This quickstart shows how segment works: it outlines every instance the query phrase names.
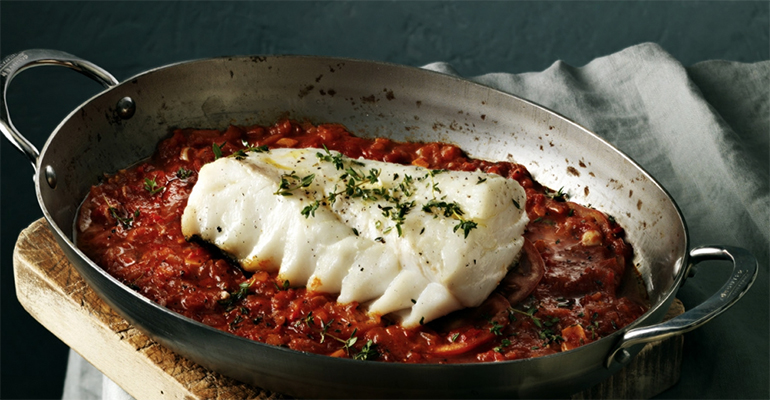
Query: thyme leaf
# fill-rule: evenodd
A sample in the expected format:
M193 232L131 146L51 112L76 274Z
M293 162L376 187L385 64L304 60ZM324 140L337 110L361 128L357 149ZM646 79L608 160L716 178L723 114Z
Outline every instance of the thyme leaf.
M340 153L332 154L324 143L323 148L325 153L318 152L316 155L320 160L333 163L337 170L342 170L344 167L342 159L342 155Z
M128 229L132 227L134 218L139 216L139 210L137 209L134 213L134 217L128 216L122 216L118 215L118 209L109 205L108 209L112 217L116 219L117 224L122 225L124 229Z
M222 157L222 149L226 144L228 142L224 142L220 145L215 144L217 143L212 143L212 150L214 154L216 160Z
M164 190L166 188L163 186L158 186L155 176L151 179L147 178L144 178L144 189L148 191L151 195L153 195L160 192Z
M315 177L315 174L311 174L300 178L293 170L291 173L281 175L281 181L280 179L279 189L273 194L285 196L290 196L294 194L292 192L298 189L308 187L313 181Z
M361 351L354 356L354 359L363 361L376 359L379 355L375 345L372 340L367 340L367 343L362 347Z
M194 172L183 167L181 167L177 170L176 175L176 177L183 180L189 178L192 174Z

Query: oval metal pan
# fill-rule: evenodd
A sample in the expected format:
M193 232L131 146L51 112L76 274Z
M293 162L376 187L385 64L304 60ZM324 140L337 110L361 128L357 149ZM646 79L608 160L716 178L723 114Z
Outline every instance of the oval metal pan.
M164 345L199 364L254 385L300 397L560 397L594 385L622 367L621 363L603 364L620 335L632 327L660 322L682 279L688 249L686 227L672 199L642 168L602 139L560 115L525 100L464 80L415 68L373 62L315 57L276 56L218 58L171 65L145 72L95 96L72 112L59 126L43 148L36 178L39 201L63 248L80 273L106 302L133 324ZM282 116L315 123L340 122L357 135L417 141L443 141L457 144L474 157L493 160L511 160L526 165L538 181L552 188L564 187L576 202L591 205L614 216L625 229L636 252L635 261L651 297L652 309L629 327L613 335L573 351L535 359L481 364L439 365L415 365L365 362L306 354L251 341L207 327L158 306L116 281L77 250L71 240L78 205L101 173L116 171L151 155L157 143L169 134L169 127L226 128L228 124L270 124ZM116 112L117 101L127 95L136 101L136 113L128 120L121 119ZM59 176L56 190L45 185L44 166L51 166Z

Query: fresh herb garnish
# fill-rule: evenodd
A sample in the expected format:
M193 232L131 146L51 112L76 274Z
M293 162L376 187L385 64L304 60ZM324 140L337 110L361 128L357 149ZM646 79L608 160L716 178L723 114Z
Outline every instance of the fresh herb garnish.
M133 218L132 216L122 216L118 214L118 209L115 207L109 206L108 209L112 217L116 219L117 223L121 225L125 229L131 228L133 224L134 218L139 216L139 212L138 208L133 214Z
M509 308L509 313L511 312L521 314L530 317L533 322L538 328L542 328L542 324L540 318L534 316L535 312L536 314L537 308L535 307L530 307L526 312L513 308Z
M457 232L461 228L464 233L464 238L467 238L471 230L477 228L477 223L471 220L462 220L459 224L454 227L453 232Z
M326 323L322 320L321 321L322 328L320 333L321 337L320 339L320 343L324 343L329 328L334 321L334 317Z
M277 290L281 291L285 291L289 289L290 287L290 281L288 280L284 280L281 286L278 285L278 283L274 283Z
M304 319L305 324L309 327L313 327L312 326L314 322L314 319L312 311L310 311Z
M144 189L148 191L151 195L153 195L164 190L166 188L158 185L154 176L152 179L146 178L144 178Z
M332 154L326 146L324 143L323 148L326 154L319 152L315 154L320 160L333 163L337 170L342 170L344 167L342 159L342 155L340 153Z
M338 338L334 338L343 343L343 348L349 356L350 352L350 348L356 343L358 339L355 335L357 331L357 328L355 328L348 339L346 340L342 340Z
M246 297L248 290L253 284L253 280L248 280L239 284L239 287L236 291L228 293L225 298L218 301L221 305L225 306L226 310L232 309L234 304Z
M230 157L235 157L235 159L239 161L244 159L249 156L248 153L266 153L271 150L266 145L260 146L250 146L248 141L242 140L241 142L245 148L237 150L232 154L230 154ZM221 147L220 150L218 158L222 156ZM214 149L214 155L216 156L217 152ZM226 142L221 144L224 146Z
M504 347L507 347L511 345L511 343L509 339L502 339L501 341L501 345L494 348L493 349L495 352L502 353Z
M491 321L492 325L489 329L490 332L497 336L498 336L502 335L502 331L503 325L500 324L496 321Z
M239 328L240 327L238 324L243 321L241 315L237 315L234 319L234 320L229 323L229 329L231 330L235 330Z
M433 199L423 206L422 211L436 215L442 214L445 217L452 217L459 220L458 224L453 228L453 232L457 232L458 230L462 229L465 238L467 238L471 230L476 229L478 225L477 223L471 220L467 220L462 217L464 214L458 203L454 202L448 203L444 201L440 201ZM433 209L437 209L438 213Z
M194 172L183 167L181 167L177 170L176 175L176 177L183 180L189 178L192 174Z
M309 205L305 207L301 210L301 215L305 216L307 218L312 215L314 218L315 216L315 211L319 208L320 204L320 201L316 200Z
M380 183L381 170L373 168L366 171L355 168L366 165L356 160L350 160L338 152L333 153L323 144L323 150L316 153L317 158L322 161L332 163L336 170L344 171L339 178L344 184L344 188L339 191L336 184L334 190L319 199L314 199L300 211L305 218L312 217L322 205L333 205L339 196L343 196L365 200L384 200L387 204L378 206L383 216L393 222L392 226L383 228L382 221L375 221L376 228L386 234L395 229L400 238L403 234L403 226L406 217L417 205L415 201L409 199L414 193L414 179L407 174L391 187L368 187ZM435 200L435 193L441 193L441 189L432 181L432 177L447 170L432 170L419 180L431 178L434 199L428 202L422 209L437 216L441 215L459 220L452 232L462 231L466 239L470 232L478 227L476 222L464 218L462 210L458 203ZM291 196L295 190L309 186L315 177L315 173L300 178L293 170L291 173L282 175L278 190L273 194L285 196ZM399 180L399 174L394 174L392 179ZM384 242L384 238L379 237L374 240ZM358 230L353 230L354 234L358 235ZM484 178L479 178L481 183Z
M374 344L372 340L367 340L367 343L362 347L361 351L354 356L354 359L363 361L376 359L379 355L379 353L376 349L376 345Z
M521 314L529 317L537 328L542 329L537 333L540 339L544 340L545 344L547 345L554 342L557 343L564 341L564 338L556 333L551 328L561 320L557 317L548 317L546 316L541 318L533 316L537 311L537 307L532 307L525 311L527 312L512 308L509 309L509 313L512 312Z
M560 200L564 201L565 199L569 198L569 194L565 192L564 191L562 186L557 192L550 191L546 191L545 195L551 198L556 200Z
M228 142L224 142L220 145L215 144L217 143L212 143L212 150L214 154L216 160L222 157L222 149L226 144Z
M285 196L289 196L293 195L293 191L301 188L308 187L313 181L315 177L315 174L308 175L301 178L293 171L290 173L281 175L281 179L278 190L273 194Z

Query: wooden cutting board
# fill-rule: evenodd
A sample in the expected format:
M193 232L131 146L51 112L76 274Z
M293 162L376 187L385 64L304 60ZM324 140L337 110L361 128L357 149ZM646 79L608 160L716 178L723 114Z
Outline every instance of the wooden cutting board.
M166 349L137 330L108 306L93 292L66 258L55 241L46 221L40 219L21 232L14 253L14 266L16 290L20 302L34 318L126 391L137 399L259 399L284 398L281 394L244 384L206 369ZM628 366L608 380L588 390L573 395L573 399L614 398L651 398L678 382L680 373L683 338L678 336L663 341L648 344ZM677 299L667 317L680 314L685 310Z

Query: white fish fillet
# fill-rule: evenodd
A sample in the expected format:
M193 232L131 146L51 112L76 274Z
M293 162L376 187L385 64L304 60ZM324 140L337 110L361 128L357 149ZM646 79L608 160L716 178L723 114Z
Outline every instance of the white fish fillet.
M280 281L288 280L292 287L306 286L309 290L339 294L338 303L357 301L368 306L368 312L380 315L393 314L401 317L402 326L413 327L465 307L478 306L492 292L517 258L523 243L523 235L528 219L523 209L526 199L525 191L516 181L480 172L435 172L419 167L344 158L344 169L338 170L333 162L319 158L317 154L335 156L339 153L313 149L276 149L263 153L250 153L245 159L223 158L202 167L182 218L182 231L187 238L197 236L217 246L237 260L246 271L277 270ZM359 189L389 193L390 201L380 194L367 199L339 194L332 204L327 197L329 193L344 191L349 177L343 175L348 166L366 176L371 170L380 171L375 183L358 184ZM413 205L400 221L384 214L413 201ZM443 216L447 205L459 207L463 215ZM304 216L301 211L318 200L319 206L312 215ZM288 195L277 194L282 178L289 182ZM464 220L476 223L466 236L464 228L456 226ZM422 206L443 201L444 206L435 206L427 213ZM293 188L312 174L305 187Z

